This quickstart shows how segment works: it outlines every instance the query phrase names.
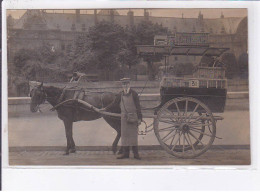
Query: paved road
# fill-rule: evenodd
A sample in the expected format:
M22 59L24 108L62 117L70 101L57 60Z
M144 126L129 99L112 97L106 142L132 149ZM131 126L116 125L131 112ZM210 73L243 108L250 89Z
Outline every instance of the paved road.
M66 140L64 127L62 121L58 119L55 114L34 114L21 117L10 117L8 123L8 133L9 147L14 148L32 147L39 146L41 151L31 152L10 152L10 164L19 164L24 165L28 164L53 165L97 165L101 164L110 165L118 165L135 164L139 165L150 164L160 165L167 164L250 164L250 150L210 150L198 158L191 160L182 160L174 158L161 150L142 150L140 154L144 157L142 161L136 161L132 159L121 161L116 160L111 151L79 151L75 154L68 156L63 156L60 149L49 151L45 149L47 146L54 147L66 147ZM225 120L217 122L217 136L224 138L222 139L216 139L213 145L250 145L249 115L248 106L248 100L240 101L229 101L227 104L228 109L222 115ZM73 137L77 146L111 146L116 134L115 130L110 127L102 118L95 121L74 123ZM139 136L139 145L160 145L153 132L149 132L146 136ZM146 123L151 123L152 119L146 119Z
M32 117L17 117L9 118L9 147L34 146L66 146L66 140L63 122L54 115L50 116L42 116L38 114ZM217 136L218 136L224 139L216 139L214 143L216 145L220 144L221 145L250 145L249 115L249 111L228 111L221 115L226 119L217 122ZM111 146L113 141L116 136L116 131L109 126L103 119L99 119L99 120L87 122L80 122L74 123L73 137L77 146ZM153 132L151 132L144 136L139 136L139 145L158 145L158 141ZM147 123L151 123L152 119L145 119ZM144 128L143 124L140 128Z
M193 159L181 159L175 158L162 150L144 150L140 151L141 158L143 159L139 160L133 159L132 154L131 154L129 159L118 160L114 154L110 151L78 151L68 156L64 156L62 151L41 151L33 152L35 151L27 152L10 152L9 156L10 158L10 165L118 165L183 165L250 165L250 151L246 149L234 149L232 150L210 150L205 153L201 156L197 158Z

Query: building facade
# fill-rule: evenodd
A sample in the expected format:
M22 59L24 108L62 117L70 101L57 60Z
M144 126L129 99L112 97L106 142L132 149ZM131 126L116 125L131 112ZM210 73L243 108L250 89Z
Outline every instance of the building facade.
M166 27L172 32L205 32L209 33L210 46L222 47L226 47L230 48L230 52L235 54L237 60L242 53L247 53L247 18L241 18L237 17L229 18L225 18L223 14L218 18L214 19L205 19L200 11L197 18L193 18L157 17L149 16L149 11L144 10L144 16L134 16L134 12L130 10L128 11L127 15L121 15L115 10L95 10L93 14L81 14L79 9L74 12L76 13L51 13L44 10L28 10L20 19L15 20L8 16L8 41L10 49L10 53L14 53L21 48L34 48L40 46L44 43L48 43L54 49L60 49L62 50L71 45L79 33L83 33L88 30L88 28L103 20L108 21L112 21L124 27L136 25L144 20L148 20Z

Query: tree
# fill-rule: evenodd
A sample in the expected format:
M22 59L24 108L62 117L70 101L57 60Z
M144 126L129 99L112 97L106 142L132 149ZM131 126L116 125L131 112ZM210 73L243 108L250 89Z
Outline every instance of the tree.
M168 28L163 27L163 26L156 23L157 24L155 24L148 20L144 20L138 24L135 30L135 45L153 45L154 43L154 36L157 35L166 35L169 33ZM153 68L153 62L162 60L162 57L158 56L153 59L149 57L144 58L144 61L146 61L148 65L148 72L149 80L154 80L156 75L155 68Z
M96 25L91 27L87 33L81 34L76 38L75 44L71 46L68 56L69 57L68 61L73 64L73 69L78 71L82 71L86 73L97 70L104 70L105 74L105 79L109 79L109 72L113 72L117 68L128 67L129 72L135 64L136 65L139 61L137 54L136 47L137 44L153 44L154 35L161 34L165 34L168 32L167 28L164 28L160 25L147 21L142 22L138 24L137 28L128 26L124 28L119 25L112 22L105 21L101 21ZM152 78L151 79L155 77L155 73L152 68L152 61L149 59L147 59L148 64L152 73L150 73Z
M222 61L226 66L226 77L230 79L231 79L235 76L238 75L239 69L235 55L232 53L225 53L225 55L224 53L222 57Z
M238 62L239 70L239 74L241 78L248 78L248 54L246 53L242 53L239 57Z
M8 68L9 74L11 78L9 80L9 87L13 87L13 91L19 91L15 95L21 95L26 93L28 91L22 91L21 87L27 84L29 80L44 81L48 81L52 80L57 81L65 81L66 73L68 69L67 63L62 53L58 50L53 49L53 46L48 43L45 43L39 47L32 49L21 49L16 52L14 56L13 65Z
M163 26L156 23L157 24L155 24L148 20L145 20L141 22L137 25L135 32L136 38L136 43L142 45L153 45L154 41L154 36L157 35L166 35L169 33L168 28L164 27Z
M124 33L125 39L125 44L124 46L118 54L118 59L122 66L127 66L129 70L133 67L132 66L136 65L139 61L136 50L136 43L135 28L133 27L129 28L127 25L124 30L125 34Z
M90 56L90 61L96 65L97 69L105 70L106 79L109 79L109 72L113 71L123 63L127 63L128 62L126 58L129 54L127 50L126 35L124 29L119 25L112 22L102 21L96 25L90 28L87 36L89 47L91 52L87 51Z
M56 62L56 61L60 56L58 55L62 54L57 50L54 47L54 46L47 42L46 43L42 43L44 44L40 47L36 49L36 51L39 56L39 60L45 63L52 63Z
M86 73L94 69L96 69L95 60L94 62L95 55L91 50L90 41L86 33L82 33L77 36L75 41L74 44L69 47L68 48L67 52L68 60L72 67L73 71L80 71Z
M33 59L37 59L38 57L37 52L34 51L36 50L26 49L22 49L18 51L17 51L14 56L14 62L15 72L16 70L19 74L21 71L21 70L26 64L29 60Z

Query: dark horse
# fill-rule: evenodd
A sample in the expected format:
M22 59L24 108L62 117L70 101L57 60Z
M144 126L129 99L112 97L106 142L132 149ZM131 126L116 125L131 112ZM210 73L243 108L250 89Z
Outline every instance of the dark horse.
M98 119L103 117L108 124L117 131L117 135L112 145L112 149L115 154L118 142L121 136L121 122L120 118L111 117L102 115L83 105L76 102L71 103L62 105L56 108L59 117L64 123L67 141L66 154L72 153L76 151L73 136L72 130L73 126L73 122L82 121L89 121ZM52 86L45 86L41 85L35 87L30 91L31 101L30 108L31 112L35 112L39 109L39 105L43 103L47 100L52 106L56 106L58 104L62 101L75 98L75 90L67 89L63 92L63 89ZM105 107L114 101L116 95L112 93L107 92L99 93L94 92L90 92L83 96L82 95L82 100L83 100L98 108L103 108ZM115 113L120 113L120 107L114 106L116 107L112 107L107 111Z

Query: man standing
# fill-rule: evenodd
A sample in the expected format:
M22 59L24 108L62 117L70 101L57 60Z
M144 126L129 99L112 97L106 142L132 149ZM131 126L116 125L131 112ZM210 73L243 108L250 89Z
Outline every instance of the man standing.
M121 144L123 149L123 153L118 156L117 159L120 159L129 158L130 147L131 145L135 160L136 159L141 159L138 152L138 127L141 123L142 117L139 98L137 92L130 88L130 79L128 78L124 78L120 80L122 84L123 90L117 96L113 103L106 107L105 110L109 109L112 106L119 105L121 110Z

